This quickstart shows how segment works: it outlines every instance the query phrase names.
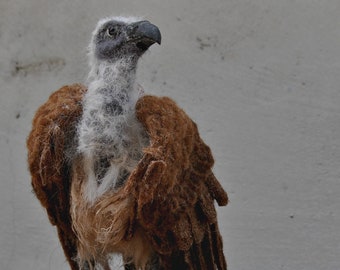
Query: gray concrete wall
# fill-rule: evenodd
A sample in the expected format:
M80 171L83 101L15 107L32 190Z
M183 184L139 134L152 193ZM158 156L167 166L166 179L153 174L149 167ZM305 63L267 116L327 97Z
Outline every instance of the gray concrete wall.
M225 251L231 270L316 269L340 269L340 77L340 2L336 0L323 1L311 0L274 1L270 0L242 0L104 1L77 0L73 1L0 0L0 213L0 270L53 270L68 269L56 236L55 230L49 223L44 212L31 192L29 175L27 171L25 142L35 110L54 91L63 85L75 82L84 82L87 72L86 48L92 31L98 19L108 15L130 14L143 16L159 26L163 35L163 46L153 46L140 62L138 78L148 93L171 96L197 122L202 136L212 149L216 160L214 171L230 195L230 206L219 209L220 226L224 239Z

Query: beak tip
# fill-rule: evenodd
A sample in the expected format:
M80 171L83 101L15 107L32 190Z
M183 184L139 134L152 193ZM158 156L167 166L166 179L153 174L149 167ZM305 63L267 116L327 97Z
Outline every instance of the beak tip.
M139 36L141 38L145 38L154 43L159 43L157 44L161 45L161 39L162 39L160 31L158 27L152 24L148 21L142 21L140 22L136 22L137 26L136 30L134 34L135 36Z

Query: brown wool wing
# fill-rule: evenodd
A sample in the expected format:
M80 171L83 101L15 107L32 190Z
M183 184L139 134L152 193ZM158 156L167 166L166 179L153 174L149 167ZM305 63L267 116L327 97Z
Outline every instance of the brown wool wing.
M221 206L227 204L228 198L226 193L211 171L214 161L209 147L201 140L195 123L169 98L160 98L152 96L143 96L136 105L136 113L137 117L146 129L150 137L150 146L144 150L145 154L138 166L128 180L126 188L131 184L133 194L137 203L137 221L144 229L154 249L160 256L165 269L226 269L226 263L223 253L222 239L218 228L214 200Z
M70 179L70 167L68 159L74 149L74 139L76 128L76 124L82 112L81 99L86 91L85 87L79 84L73 84L75 85L65 86L52 94L46 103L41 106L36 113L33 122L32 129L27 140L28 156L28 164L32 179L32 184L34 192L41 203L46 209L50 220L52 224L57 226L59 238L63 247L66 256L73 270L78 269L76 262L72 259L76 256L76 237L73 232L69 211Z

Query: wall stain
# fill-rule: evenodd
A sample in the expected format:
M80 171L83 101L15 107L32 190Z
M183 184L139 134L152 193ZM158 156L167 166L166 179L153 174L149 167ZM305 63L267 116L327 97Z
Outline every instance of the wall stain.
M64 59L59 57L52 57L44 59L43 59L39 61L31 62L27 62L15 61L14 64L11 74L13 75L11 76L22 76L26 77L28 75L46 71L48 72L60 70L66 65L66 63Z

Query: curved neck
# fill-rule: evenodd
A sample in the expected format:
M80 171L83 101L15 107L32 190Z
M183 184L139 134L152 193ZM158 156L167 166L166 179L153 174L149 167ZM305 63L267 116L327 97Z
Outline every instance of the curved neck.
M132 88L135 82L136 75L136 71L138 59L135 57L127 57L120 59L113 62L105 61L99 61L91 66L93 66L90 72L88 79L90 83L97 82L99 81L107 87L118 87L127 90Z
M91 111L97 111L109 106L118 102L117 106L119 105L122 111L121 113L126 113L132 111L139 97L139 93L136 82L136 76L137 60L132 58L124 58L112 63L105 61L98 62L95 66L95 73L92 69L89 76L88 90L84 98L84 112Z

